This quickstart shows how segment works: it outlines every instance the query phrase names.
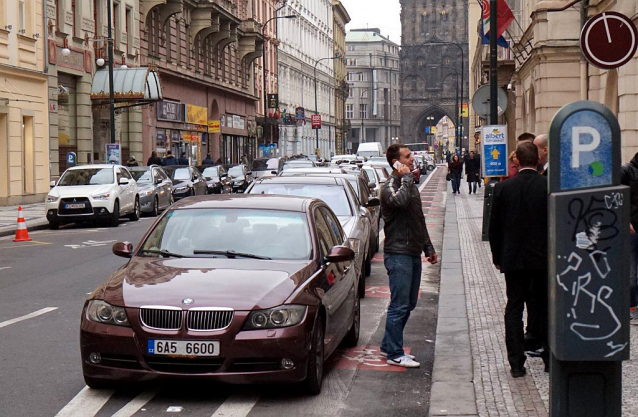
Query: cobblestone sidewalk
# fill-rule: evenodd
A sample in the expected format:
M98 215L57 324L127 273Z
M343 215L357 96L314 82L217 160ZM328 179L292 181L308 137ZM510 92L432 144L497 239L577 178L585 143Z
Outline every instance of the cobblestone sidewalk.
M483 202L483 188L478 195L468 195L465 191L459 196L455 197L458 222L466 299L473 363L475 392L479 416L547 416L549 407L549 374L543 372L543 364L541 358L528 358L526 365L529 371L527 377L514 379L510 377L504 338L504 324L503 317L506 298L504 277L492 266L489 242L481 242ZM638 416L638 361L634 359L623 363L623 416ZM638 326L631 326L631 357L635 358L638 347Z
M44 203L36 203L30 204L22 205L23 214L28 228L48 224L45 215L45 207ZM19 206L0 206L0 236L10 233L15 230L16 226Z

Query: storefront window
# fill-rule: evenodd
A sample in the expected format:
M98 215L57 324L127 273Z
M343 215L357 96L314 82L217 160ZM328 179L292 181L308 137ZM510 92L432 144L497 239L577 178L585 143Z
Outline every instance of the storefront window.
M60 146L76 146L77 142L77 112L76 89L76 82L75 77L60 73L58 77L58 140Z

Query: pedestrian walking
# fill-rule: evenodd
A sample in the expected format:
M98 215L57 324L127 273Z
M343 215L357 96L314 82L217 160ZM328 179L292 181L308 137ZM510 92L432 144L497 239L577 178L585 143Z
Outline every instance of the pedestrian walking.
M527 141L518 145L516 155L519 162L519 172L515 177L495 185L489 229L489 240L495 267L505 275L507 303L505 310L505 336L511 375L516 378L524 376L526 372L524 365L526 360L523 319L524 301L531 286L536 304L536 319L539 331L537 335L544 350L541 356L545 364L545 371L549 371L549 348L547 344L547 285L548 267L547 263L548 215L547 179L539 174L536 169L539 157L537 147Z
M177 160L174 155L173 155L171 150L168 150L162 162L162 165L165 166L172 166L177 165Z
M162 165L162 159L158 156L156 151L152 151L151 155L148 160L147 163L148 166L153 165Z
M453 194L460 194L460 185L462 174L463 168L463 164L460 159L457 153L453 154L449 163L448 164L448 173L451 177L452 186L453 190Z
M180 157L178 161L178 165L189 165L189 160L187 156L186 152L182 152Z
M436 264L438 260L437 255L430 239L423 212L420 194L411 172L414 160L409 148L401 144L393 144L386 151L387 162L393 167L392 175L381 189L381 211L384 222L385 241L384 252L384 264L388 273L391 296L387 314L384 338L380 349L382 355L387 356L387 364L409 368L415 368L420 366L413 355L406 355L403 349L403 332L412 311L416 307L421 280L422 264L421 256L423 252L431 264Z
M479 161L476 160L474 153L474 151L470 151L466 159L465 166L465 171L469 189L469 194L476 193L477 185L480 180L479 165Z
M139 166L138 162L137 162L135 157L133 156L131 156L127 162L126 166L129 167L135 167Z
M636 153L632 160L621 167L621 183L630 187L631 216L630 229L630 274L629 278L630 282L630 320L631 324L638 325L638 311L636 308L638 304L638 235L635 230L638 230L638 153Z
M214 163L212 159L212 156L209 152L206 157L202 162L203 165L213 165Z

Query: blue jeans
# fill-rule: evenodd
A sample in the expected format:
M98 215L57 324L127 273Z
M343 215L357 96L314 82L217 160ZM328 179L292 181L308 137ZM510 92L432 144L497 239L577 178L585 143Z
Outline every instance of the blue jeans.
M476 193L477 188L477 184L478 185L476 181L472 181L474 182L468 182L469 189L469 193L473 193L472 192Z
M634 307L638 306L638 266L638 233L630 234L630 252L631 250L630 259L630 307Z
M389 276L391 299L387 314L385 332L381 347L382 351L387 353L387 359L394 359L404 355L403 346L403 331L412 311L417 305L419 290L421 281L422 261L420 256L405 255L386 253L384 257L384 263Z
M461 177L459 174L451 173L451 180L453 192L460 192L460 187Z

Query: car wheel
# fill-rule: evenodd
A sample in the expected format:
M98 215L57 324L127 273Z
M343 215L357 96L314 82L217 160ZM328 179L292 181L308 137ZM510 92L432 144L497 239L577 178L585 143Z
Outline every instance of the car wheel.
M371 275L371 260L369 256L364 262L364 271L365 277L367 277Z
M151 213L152 216L154 217L158 216L159 212L159 201L157 196L155 196L153 204L153 209Z
M129 220L134 221L138 221L140 218L140 207L139 198L136 197L134 205L134 209L132 213L128 216Z
M109 224L110 227L118 227L119 225L120 212L119 207L119 201L114 202L114 208Z
M307 376L304 382L304 390L311 395L318 395L321 391L323 378L324 358L324 330L320 315L317 315L314 326L311 341L311 348L309 353L307 371Z
M60 225L59 222L55 221L49 221L49 226L50 230L58 230Z
M85 375L84 378L85 382L87 386L93 389L101 389L110 388L114 385L111 381L107 381L100 379L89 377Z
M360 330L360 299L356 296L355 301L354 316L352 325L348 332L343 340L343 345L346 347L356 347L359 340Z
M358 297L361 298L365 298L365 278L363 274L361 274L359 278L357 292L358 290Z

